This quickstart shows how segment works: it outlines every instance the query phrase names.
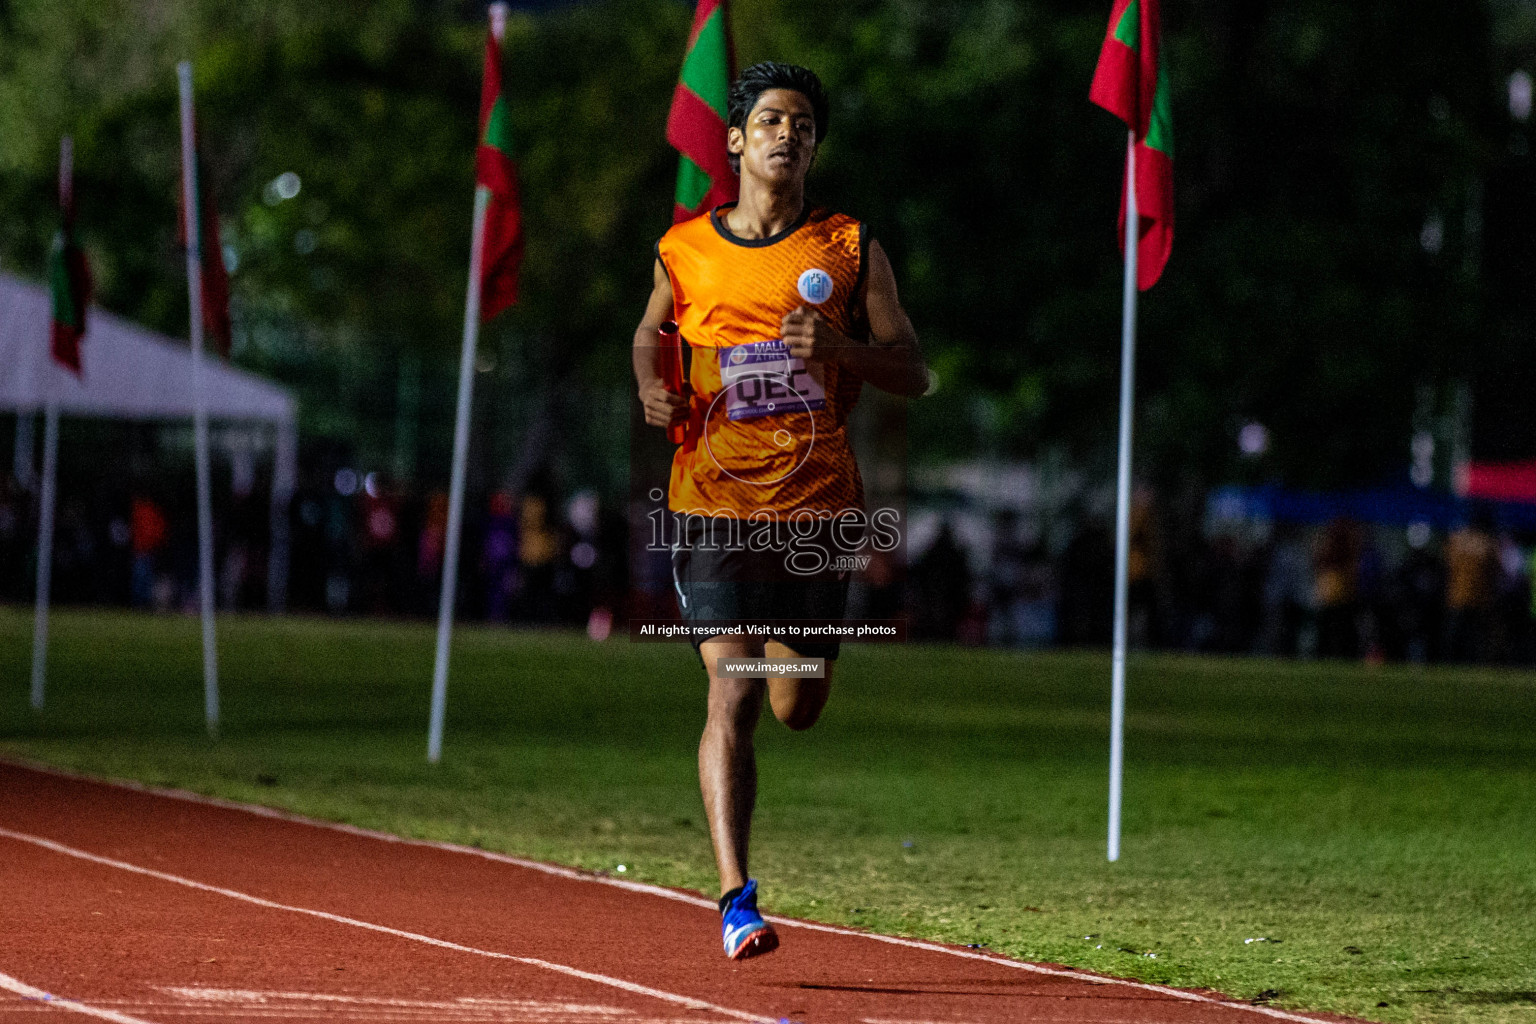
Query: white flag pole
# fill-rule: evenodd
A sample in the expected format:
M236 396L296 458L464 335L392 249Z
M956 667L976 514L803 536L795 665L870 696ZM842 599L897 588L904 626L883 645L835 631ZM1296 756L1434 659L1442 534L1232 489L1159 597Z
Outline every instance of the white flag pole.
M1116 540L1109 796L1108 861L1117 861L1120 855L1125 669L1127 638L1127 605L1133 409L1139 230L1139 214L1136 191L1135 134L1131 131L1128 135L1126 178L1125 272L1123 298L1122 353L1117 494Z
M183 192L182 199L187 239L186 250L190 316L199 553L199 578L205 694L205 715L209 736L218 736L219 697L214 609L213 546L207 412L202 382L203 337L201 259L202 255L201 222L197 175L196 138L193 106L192 66L188 60L178 63L181 124Z
M435 657L428 740L428 761L435 764L440 761L445 721L450 642L453 626L469 437L473 376L480 318L482 258L486 215L490 197L489 189L477 186L472 221L470 265L462 340L455 426L455 435ZM490 4L489 13L492 34L499 45L504 33L508 6L499 2Z
M40 710L44 705L51 585L51 561L55 523L57 454L58 450L59 412L57 401L49 400L46 407L38 541L31 688L31 707Z
M55 527L59 411L57 401L50 397L46 404L43 465L40 498L30 702L34 709L42 710L45 700L47 652L51 597L51 565ZM61 211L68 218L73 199L73 138L66 136L61 139L58 187ZM51 365L47 372L56 372ZM30 443L27 457L30 463Z

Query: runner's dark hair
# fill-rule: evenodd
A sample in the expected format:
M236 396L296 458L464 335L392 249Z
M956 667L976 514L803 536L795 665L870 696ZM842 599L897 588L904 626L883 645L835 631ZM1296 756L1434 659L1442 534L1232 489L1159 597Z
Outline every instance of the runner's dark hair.
M815 122L815 141L819 145L826 137L829 120L829 100L823 84L815 73L801 66L777 61L764 61L744 69L730 88L728 99L728 127L745 128L745 122L763 92L772 89L785 89L799 92L811 102ZM730 153L729 158L733 170L740 174L740 156Z

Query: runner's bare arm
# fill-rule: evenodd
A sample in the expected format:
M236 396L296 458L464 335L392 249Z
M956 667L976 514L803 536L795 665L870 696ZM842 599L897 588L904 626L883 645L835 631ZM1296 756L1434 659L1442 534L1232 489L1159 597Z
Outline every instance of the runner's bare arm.
M682 396L672 394L666 390L659 368L659 326L673 316L674 308L670 278L659 258L654 267L654 285L642 320L635 333L632 351L632 364L647 425L665 427L686 417L686 401Z
M793 356L838 363L879 389L909 397L923 396L928 387L928 375L914 329L899 301L893 268L877 240L870 245L865 303L871 336L867 345L843 336L809 306L802 305L783 318L783 338Z

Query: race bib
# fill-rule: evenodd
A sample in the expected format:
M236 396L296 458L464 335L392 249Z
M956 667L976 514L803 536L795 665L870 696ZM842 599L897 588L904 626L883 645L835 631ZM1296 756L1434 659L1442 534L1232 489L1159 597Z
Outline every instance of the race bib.
M823 409L825 405L825 391L818 366L808 367L804 360L790 355L782 340L776 339L720 349L720 366L728 419L735 421L773 415Z

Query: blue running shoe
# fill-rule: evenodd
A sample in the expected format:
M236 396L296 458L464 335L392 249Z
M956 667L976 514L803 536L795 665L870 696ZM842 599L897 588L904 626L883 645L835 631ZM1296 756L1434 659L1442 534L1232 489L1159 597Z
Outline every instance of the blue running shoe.
M778 946L778 938L772 926L763 919L756 906L757 880L748 880L747 884L725 907L722 913L722 929L725 954L732 959L744 959L774 951Z

